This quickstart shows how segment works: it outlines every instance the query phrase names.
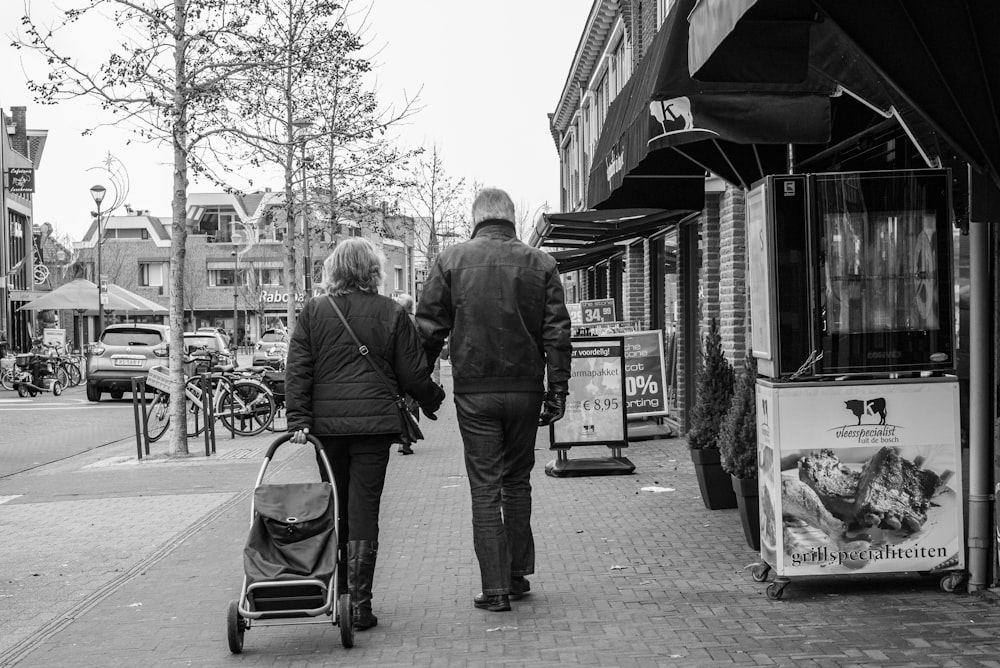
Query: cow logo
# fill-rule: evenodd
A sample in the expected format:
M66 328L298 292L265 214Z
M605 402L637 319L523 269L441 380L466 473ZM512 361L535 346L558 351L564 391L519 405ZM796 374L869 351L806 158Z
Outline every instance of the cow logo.
M857 419L857 425L860 426L862 422L862 418L867 415L873 417L878 416L879 420L878 425L886 425L886 400L883 398L874 398L876 399L864 400L853 399L844 402L846 409L854 414Z
M696 131L718 135L717 132L696 127L689 97L678 97L665 100L652 100L649 106L652 119L657 123L653 125L653 136L648 143L655 141L664 137L679 133Z

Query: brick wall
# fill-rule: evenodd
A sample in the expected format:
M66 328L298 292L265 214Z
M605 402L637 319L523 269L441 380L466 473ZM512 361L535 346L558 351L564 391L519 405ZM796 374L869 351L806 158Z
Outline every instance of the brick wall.
M10 144L13 149L25 157L29 157L26 121L26 106L12 106L10 109L12 121L15 127L14 133L10 138Z
M656 18L657 4L656 0L643 0L640 4L641 9L642 25L643 53L645 54L653 40L656 34L657 27L656 24Z
M621 317L626 320L643 319L646 313L648 297L645 288L646 263L645 259L644 244L637 242L628 247L625 257L625 281L623 290L624 312Z
M700 298L700 320L702 328L707 330L712 320L720 318L720 218L721 196L715 193L706 195L705 207L698 222L701 237L699 245L700 256L699 288Z
M721 202L718 194L706 194L705 207L696 222L681 228L678 246L678 266L686 269L692 264L699 267L697 276L699 301L696 305L691 302L691 275L682 268L678 273L678 300L682 321L678 331L677 342L678 404L688 410L695 398L688 396L686 385L690 375L697 372L697 368L688 368L687 359L691 352L701 350L702 341L689 338L687 318L694 318L698 321L700 330L706 329L713 317L718 318L720 314L720 229L719 222ZM686 409L678 417L681 434L687 431ZM686 254L693 247L697 248L698 258L687 258ZM690 235L700 235L696 246Z
M745 204L743 190L728 185L721 198L719 215L720 245L720 329L724 353L737 369L741 369L745 358L747 345L747 310Z

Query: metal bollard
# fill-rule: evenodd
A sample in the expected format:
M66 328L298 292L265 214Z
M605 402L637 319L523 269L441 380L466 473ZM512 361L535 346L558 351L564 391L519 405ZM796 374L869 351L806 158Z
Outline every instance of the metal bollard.
M205 422L205 452L206 458L215 452L215 423L213 411L213 396L211 378L211 373L207 372L201 374L202 402L203 411Z
M148 456L148 436L146 433L146 417L144 386L144 378L140 376L133 376L131 380L134 419L137 450L137 457L140 461L143 456L143 440L145 440L146 446L146 453ZM139 404L140 388L142 388L142 420L140 426L140 409Z

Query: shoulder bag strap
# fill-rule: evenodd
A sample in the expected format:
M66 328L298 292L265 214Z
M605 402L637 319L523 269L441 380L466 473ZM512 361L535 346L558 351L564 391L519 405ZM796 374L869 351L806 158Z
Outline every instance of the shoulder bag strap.
M342 322L345 328L357 346L359 352L365 360L369 363L379 376L395 400L401 400L401 395L394 390L392 385L383 371L369 356L369 350L366 345L362 344L349 324L344 315L333 299L331 295L327 294L328 301Z

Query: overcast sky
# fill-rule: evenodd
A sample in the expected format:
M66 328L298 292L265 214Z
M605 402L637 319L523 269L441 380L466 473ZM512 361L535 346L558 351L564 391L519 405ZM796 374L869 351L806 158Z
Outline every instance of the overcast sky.
M559 206L558 156L549 130L547 114L554 111L591 5L592 0L507 0L495 3L464 0L376 0L369 20L371 50L380 49L376 56L380 95L385 102L398 101L421 88L422 111L397 132L405 147L438 145L449 174L507 189L516 203L533 213L546 202L554 212ZM79 100L48 107L36 104L24 85L27 78L43 79L46 66L30 53L11 48L9 38L23 13L23 0L0 0L0 108L9 113L11 106L28 106L28 128L48 130L48 139L36 180L35 223L51 222L57 230L79 240L89 224L93 204L88 188L102 180L101 162L109 152L124 163L131 181L127 204L168 219L171 214L171 153L167 147L144 144L128 131L112 127L98 129L92 136L81 137L81 131L98 120L114 121L91 102ZM51 15L54 7L76 7L80 0L31 0L32 11ZM88 36L88 42L78 45L80 53L97 52L114 34ZM189 191L206 192L217 188L194 182ZM278 181L260 186L283 187Z

